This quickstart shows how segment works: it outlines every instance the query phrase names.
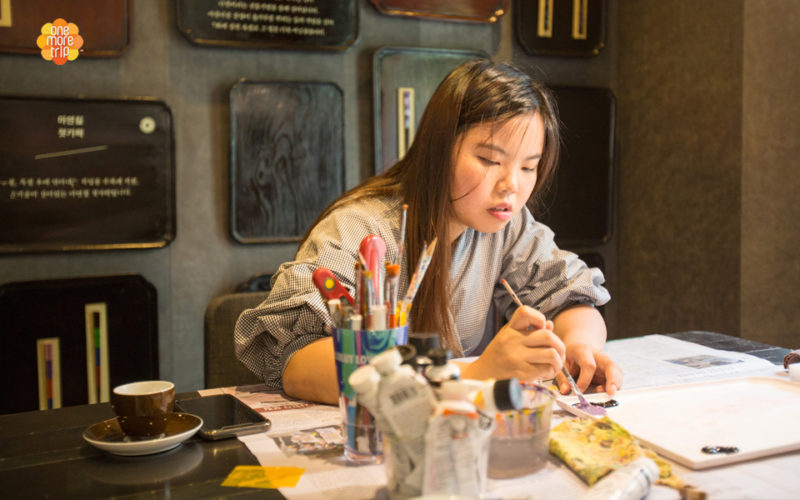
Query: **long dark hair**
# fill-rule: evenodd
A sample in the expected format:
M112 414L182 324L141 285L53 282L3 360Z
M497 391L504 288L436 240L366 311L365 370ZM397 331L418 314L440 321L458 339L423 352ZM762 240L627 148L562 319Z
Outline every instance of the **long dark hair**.
M438 237L438 243L431 263L414 301L411 313L411 322L415 331L438 331L444 345L458 355L463 353L455 332L451 311L449 281L452 253L448 223L452 216L451 186L454 166L452 160L462 134L474 125L485 123L501 124L520 115L539 112L543 121L545 133L544 147L532 196L536 197L549 182L558 161L560 138L556 106L551 94L543 85L515 67L485 59L476 59L464 63L452 71L441 83L432 96L422 116L414 139L405 156L386 171L368 179L333 202L314 223L304 237L303 242L318 222L339 206L365 197L399 195L408 204L407 225L403 265L412 270L425 244Z

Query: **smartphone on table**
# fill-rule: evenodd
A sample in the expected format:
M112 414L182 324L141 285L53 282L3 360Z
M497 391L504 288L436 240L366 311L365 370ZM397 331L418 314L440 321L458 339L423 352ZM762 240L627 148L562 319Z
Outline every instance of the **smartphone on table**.
M198 416L204 421L198 433L205 439L215 440L268 431L271 425L269 420L231 394L220 394L191 399L175 400L176 411L188 413Z

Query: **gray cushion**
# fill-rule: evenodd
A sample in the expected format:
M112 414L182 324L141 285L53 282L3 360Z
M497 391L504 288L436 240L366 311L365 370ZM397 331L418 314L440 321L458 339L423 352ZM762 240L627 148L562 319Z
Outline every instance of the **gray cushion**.
M266 298L267 292L260 291L254 292L228 294L213 299L206 308L204 326L205 348L205 388L210 388L249 384L263 382L255 374L250 371L236 358L233 341L233 334L235 325L240 313L246 309L256 306Z

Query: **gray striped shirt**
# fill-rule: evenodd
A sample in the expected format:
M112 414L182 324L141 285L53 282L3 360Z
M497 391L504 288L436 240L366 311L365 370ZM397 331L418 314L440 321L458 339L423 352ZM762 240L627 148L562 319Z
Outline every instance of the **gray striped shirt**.
M590 268L573 253L559 249L554 242L553 233L548 227L535 221L526 207L500 231L488 234L467 229L454 243L451 271L451 302L455 319L457 336L466 355L479 355L494 335L494 310L500 311L505 319L511 318L516 306L499 280L505 278L524 303L538 309L550 319L565 308L578 304L603 305L611 298L602 284L605 280L599 269ZM321 221L297 252L296 260L282 264L272 277L272 289L265 301L255 308L244 311L237 322L233 339L237 357L272 388L282 389L282 372L293 354L311 342L329 335L332 324L325 302L312 281L312 272L319 267L329 268L353 295L356 263L361 239L375 233L386 241L386 260L396 261L402 201L398 198L372 198L351 203L339 208ZM399 282L399 296L404 296L412 270L403 266Z

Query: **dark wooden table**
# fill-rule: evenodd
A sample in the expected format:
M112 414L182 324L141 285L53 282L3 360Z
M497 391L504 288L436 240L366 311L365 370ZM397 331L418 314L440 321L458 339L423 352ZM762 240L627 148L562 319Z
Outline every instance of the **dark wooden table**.
M197 434L175 449L154 455L126 457L113 455L93 447L81 437L84 430L95 423L115 416L109 403L65 407L60 409L0 415L0 498L62 498L77 499L104 498L159 498L182 499L215 498L284 498L277 490L225 487L219 485L237 465L258 465L257 460L242 442L235 438L216 441L203 441Z
M213 498L284 498L277 490L224 487L219 485L237 465L258 465L257 460L240 440L203 441L197 434L173 450L151 456L129 457L115 456L95 448L83 440L82 433L89 426L114 416L109 403L67 407L60 409L0 415L0 498L59 498L82 499L118 497L127 498L159 498L182 499ZM691 331L668 335L714 348L748 353L781 365L783 357L789 350L761 343L711 332ZM178 399L197 396L184 393Z

